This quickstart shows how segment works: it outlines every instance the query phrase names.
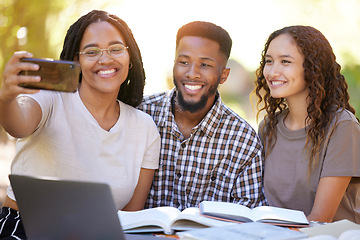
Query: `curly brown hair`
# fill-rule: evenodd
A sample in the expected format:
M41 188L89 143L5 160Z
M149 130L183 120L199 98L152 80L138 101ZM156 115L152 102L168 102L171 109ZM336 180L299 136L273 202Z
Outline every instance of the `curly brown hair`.
M323 34L318 30L310 26L289 26L271 33L265 45L262 55L260 66L256 71L256 86L253 92L258 97L257 108L258 109L257 120L261 111L266 110L264 124L260 130L266 136L268 144L264 147L267 156L273 148L277 139L276 134L277 115L289 107L288 106L285 98L275 98L271 97L269 88L263 73L265 65L265 56L271 41L281 34L287 34L291 36L296 43L299 50L304 55L304 63L303 63L305 79L309 89L309 102L307 110L308 115L304 122L309 124L306 128L307 134L307 138L305 147L309 158L309 174L312 167L318 163L320 152L326 142L326 129L338 110L342 111L346 109L355 114L355 110L349 103L348 86L343 75L340 73L341 67L336 61L336 57L330 44Z

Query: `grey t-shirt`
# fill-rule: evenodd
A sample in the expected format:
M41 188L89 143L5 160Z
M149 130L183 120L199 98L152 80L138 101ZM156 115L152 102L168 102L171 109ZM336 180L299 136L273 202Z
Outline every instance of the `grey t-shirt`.
M286 128L283 121L288 111L286 110L281 113L278 117L278 123L276 127L277 135L277 140L275 146L265 160L264 175L264 183L265 195L270 206L274 206L305 211L305 215L309 215L312 209L316 192L320 178L332 176L353 176L341 203L335 216L334 221L342 219L347 219L360 224L360 126L353 114L346 110L338 114L337 125L327 144L320 155L319 163L313 169L308 179L308 168L309 160L304 149L307 137L305 128L293 131ZM262 141L264 141L264 136L262 131L259 134ZM264 123L263 121L260 125L260 130ZM330 124L333 126L335 121Z

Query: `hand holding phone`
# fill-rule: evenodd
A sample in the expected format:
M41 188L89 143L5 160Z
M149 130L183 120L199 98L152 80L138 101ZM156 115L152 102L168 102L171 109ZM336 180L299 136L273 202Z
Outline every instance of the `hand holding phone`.
M71 92L75 92L78 88L80 72L80 67L78 63L70 61L52 60L47 59L29 58L23 58L19 61L24 62L29 62L40 65L39 71L21 71L19 75L34 76L41 76L41 82L23 83L18 85L25 88L37 89L41 89L58 91Z

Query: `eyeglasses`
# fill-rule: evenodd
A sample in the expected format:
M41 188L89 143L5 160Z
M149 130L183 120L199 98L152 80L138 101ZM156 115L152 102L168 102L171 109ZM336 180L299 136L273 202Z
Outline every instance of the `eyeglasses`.
M111 45L108 49L101 49L97 47L90 47L86 49L82 52L79 52L80 55L84 55L90 60L97 60L102 56L103 52L103 51L107 51L110 56L115 57L120 57L125 51L125 50L129 48L128 46L125 46L121 44L113 44L115 45Z

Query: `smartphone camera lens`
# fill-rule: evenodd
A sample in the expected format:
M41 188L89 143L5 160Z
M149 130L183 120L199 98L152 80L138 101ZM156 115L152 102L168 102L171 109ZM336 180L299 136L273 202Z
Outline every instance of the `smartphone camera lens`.
M75 67L72 63L70 66L70 69L74 69Z

